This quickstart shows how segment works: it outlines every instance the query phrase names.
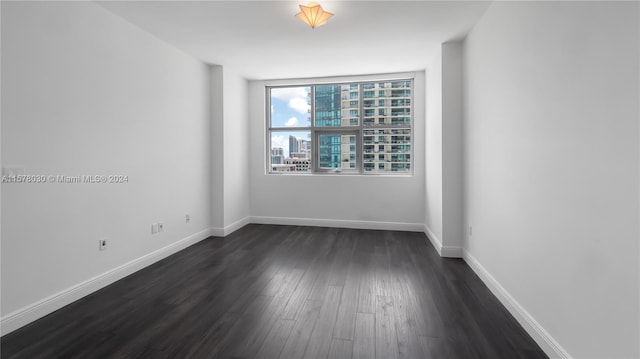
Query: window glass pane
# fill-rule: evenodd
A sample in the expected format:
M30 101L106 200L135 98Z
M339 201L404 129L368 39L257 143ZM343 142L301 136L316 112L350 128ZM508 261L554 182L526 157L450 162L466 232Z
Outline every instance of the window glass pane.
M345 171L354 173L369 174L411 173L412 134L412 80L391 80L326 84L312 84L307 86L267 87L270 110L267 117L268 167L270 173L287 172L291 173L336 172Z
M324 134L318 134L318 143L319 167L322 169L354 170L358 168L357 163L356 148L357 136L353 134L330 133Z
M363 121L363 126L411 126L411 81L390 81L392 82L374 83L365 84L365 88L369 88L371 92L368 97L365 90ZM377 101L375 96L377 93Z
M310 131L271 131L270 172L289 172L306 173L311 172L311 154L312 144Z
M311 97L311 89L308 85L307 87L293 87L271 88L270 93L270 127L276 128L280 128L310 127Z
M359 126L359 86L356 84L336 84L334 85L319 85L315 86L315 126L319 127L350 126Z
M368 129L363 131L363 149L364 171L370 173L399 172L410 172L411 156L411 130L407 128L399 129Z

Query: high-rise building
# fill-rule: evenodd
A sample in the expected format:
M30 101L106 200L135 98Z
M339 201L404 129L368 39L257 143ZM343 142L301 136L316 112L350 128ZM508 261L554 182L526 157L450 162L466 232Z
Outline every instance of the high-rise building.
M288 158L310 158L311 148L311 141L295 137L296 136L289 136L289 154Z
M321 134L319 137L319 164L320 168L348 169L356 169L356 152L357 139L355 134Z
M320 127L328 127L341 126L342 92L342 85L323 85L315 87L315 126ZM327 135L320 135L318 144L319 164L319 168L340 168L340 135Z
M384 171L403 172L410 171L411 153L411 81L401 81L364 83L361 87L357 84L328 85L316 86L315 97L315 123L317 127L346 127L359 125L359 111L362 104L362 125L366 128L363 132L364 171ZM350 169L356 167L357 156L355 148L356 136L341 134L323 134L319 136L318 151L320 168Z
M394 81L392 82L369 83L363 84L363 127L368 128L363 131L363 150L364 170L379 172L383 171L398 172L410 172L411 154L411 81Z
M284 152L283 148L272 148L271 151L271 163L274 164L284 164L285 157L284 156Z
M299 143L298 138L292 135L290 135L289 138L289 158L293 158L292 154L298 152L299 152Z
M404 125L409 126L411 122L411 81L393 81L395 82L367 83L363 85L363 126L400 126Z
M278 165L284 164L284 148L280 147L275 148L275 147L271 149L271 164Z
M316 86L315 91L315 126L319 127L322 126L341 126L341 101L342 85L323 85L321 86Z
M307 140L301 139L299 139L299 151L301 152L305 152L309 153L311 150L311 142Z
M274 164L283 164L285 159L284 160L284 156L280 155L274 155L276 156L271 156L271 163Z

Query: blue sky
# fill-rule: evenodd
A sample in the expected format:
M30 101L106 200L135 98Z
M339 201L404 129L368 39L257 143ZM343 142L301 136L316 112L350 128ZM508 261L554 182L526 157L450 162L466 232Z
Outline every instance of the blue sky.
M309 87L289 87L285 88L271 88L271 127L291 128L292 130L296 127L306 127L310 126L310 118L308 100ZM289 153L289 145L288 140L290 135L300 138L310 140L308 131L304 132L286 130L288 131L273 131L271 139L271 148L283 147L286 158Z

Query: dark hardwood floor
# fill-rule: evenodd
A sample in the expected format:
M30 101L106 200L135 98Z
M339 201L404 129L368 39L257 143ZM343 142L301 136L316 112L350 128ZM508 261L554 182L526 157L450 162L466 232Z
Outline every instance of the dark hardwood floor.
M225 238L212 237L121 280L2 338L1 355L2 359L17 358L307 358L547 358L542 351L462 260L440 258L422 233L266 225L249 225Z

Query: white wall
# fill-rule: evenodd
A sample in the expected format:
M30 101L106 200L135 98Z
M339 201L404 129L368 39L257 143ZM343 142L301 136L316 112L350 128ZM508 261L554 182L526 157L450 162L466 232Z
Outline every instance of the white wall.
M383 228L422 231L424 216L424 191L425 185L424 152L424 125L425 121L424 106L424 72L416 72L414 91L414 176L296 175L267 175L265 167L266 151L265 98L265 81L251 81L249 86L250 156L251 219L255 222L264 223L299 224L361 228Z
M211 178L209 102L209 75L207 66L167 45L93 3L86 2L2 2L2 167L23 167L27 174L80 176L121 174L129 177L127 184L2 184L2 329L5 333L91 291L126 272L121 266L143 257L128 269L133 270L158 258L161 248L174 249L207 237L211 216ZM151 223L161 221L166 225L163 233L151 235ZM108 251L98 252L98 239L109 238ZM185 223L186 213L191 214L191 223Z
M212 165L212 212L213 234L219 236L224 236L236 230L249 223L249 171L248 154L249 150L248 135L248 81L226 66L214 65L210 67L212 87L212 131L211 135L212 149L211 161Z
M550 354L580 358L636 358L640 356L638 344L639 330L639 155L639 3L633 2L495 2L467 38L465 45L465 223L473 226L473 236L465 238L466 258L515 311L518 318L530 321L524 324Z
M445 250L443 254L458 257L462 255L462 250L463 235L462 231L463 223L463 128L463 44L460 42L442 43L442 197L443 227L442 239Z
M426 117L425 136L426 140L425 153L426 168L425 199L425 220L426 234L440 253L442 253L443 229L443 198L442 163L442 50L440 47L428 62L426 70Z
M437 251L444 257L462 257L462 219L463 215L462 156L463 88L462 71L462 43L458 42L443 43L435 56L428 61L427 72L427 88L426 163L425 231Z
M225 146L224 141L224 95L223 72L223 67L218 65L212 65L210 68L211 80L211 177L212 181L211 188L212 195L211 202L211 211L212 217L211 222L216 236L223 234L225 225L224 218L224 161Z
M225 181L224 188L225 207L224 212L225 219L224 224L228 232L237 229L248 223L250 210L249 205L249 134L248 111L248 81L226 66L224 70L224 106L224 177Z

